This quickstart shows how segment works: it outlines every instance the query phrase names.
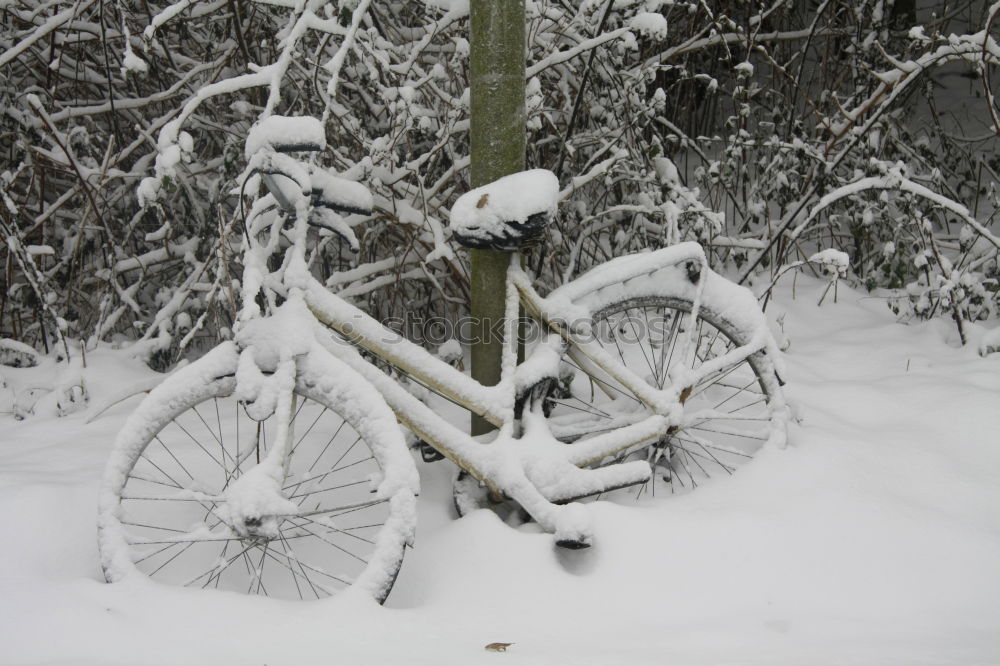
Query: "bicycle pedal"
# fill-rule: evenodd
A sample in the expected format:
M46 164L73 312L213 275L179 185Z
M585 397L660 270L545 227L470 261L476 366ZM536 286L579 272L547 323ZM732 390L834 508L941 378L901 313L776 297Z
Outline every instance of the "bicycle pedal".
M556 546L570 550L578 550L591 547L591 544L587 542L574 539L564 539L556 541Z
M439 461L444 459L446 457L425 442L421 441L418 445L423 462L428 463Z

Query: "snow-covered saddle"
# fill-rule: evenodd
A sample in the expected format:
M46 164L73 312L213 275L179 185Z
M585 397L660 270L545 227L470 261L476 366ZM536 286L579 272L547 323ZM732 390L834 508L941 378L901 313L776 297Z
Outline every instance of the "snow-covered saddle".
M463 194L451 208L450 227L459 244L472 248L514 251L540 242L557 206L559 195L559 181L553 172L544 169L533 169L509 175Z

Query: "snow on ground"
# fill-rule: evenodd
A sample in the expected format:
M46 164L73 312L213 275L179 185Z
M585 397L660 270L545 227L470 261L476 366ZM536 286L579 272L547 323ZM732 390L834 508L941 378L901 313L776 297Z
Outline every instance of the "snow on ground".
M420 464L423 484L416 548L410 552L386 608L355 598L297 603L164 587L146 582L106 585L98 568L94 525L98 481L114 434L135 398L86 425L85 414L20 421L0 414L0 513L7 527L0 557L0 664L29 664L435 664L1000 664L1000 397L1000 355L979 358L975 339L965 349L953 346L953 327L943 321L899 325L881 300L841 287L838 302L815 307L824 285L799 278L795 301L787 281L768 315L784 315L788 393L798 418L787 450L766 452L731 477L687 495L634 506L596 503L597 543L587 551L563 552L530 526L512 530L488 512L451 518L448 463ZM148 374L122 352L90 353L85 373L94 403ZM15 389L54 370L0 370ZM483 651L490 642L514 642L504 655Z

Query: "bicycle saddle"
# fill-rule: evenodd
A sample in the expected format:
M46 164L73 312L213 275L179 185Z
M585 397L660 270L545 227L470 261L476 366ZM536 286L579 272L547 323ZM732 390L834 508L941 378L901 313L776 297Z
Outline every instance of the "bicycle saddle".
M464 246L472 248L512 251L537 244L542 239L558 203L559 187L558 180L552 172L544 169L533 169L509 175L463 194L451 209L450 227L457 241Z

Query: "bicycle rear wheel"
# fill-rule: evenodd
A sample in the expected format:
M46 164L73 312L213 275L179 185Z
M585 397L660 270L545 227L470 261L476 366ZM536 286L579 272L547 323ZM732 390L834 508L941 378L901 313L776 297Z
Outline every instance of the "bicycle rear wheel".
M650 445L624 451L619 455L596 464L645 459L654 467L653 479L642 487L617 491L638 497L671 494L692 490L716 477L729 476L769 441L784 442L785 408L773 360L773 344L751 354L726 354L755 340L761 334L768 335L751 294L708 271L696 319L692 315L696 284L688 277L657 280L648 275L634 284L619 285L608 294L586 294L574 301L593 311L592 329L587 344L596 345L659 390L672 382L718 364L717 368L692 385L681 387L679 398L684 408L683 420ZM551 434L564 442L580 441L644 419L649 413L645 405L622 384L592 366L570 347L563 359L561 380L549 389L543 399ZM758 317L729 317L726 311L739 304L745 314L751 307Z
M397 466L412 464L394 421L388 422L370 395L360 395L342 384L334 390L301 371L296 385L289 453L279 494L296 508L273 518L274 525L251 536L238 528L227 510L227 492L264 457L275 440L275 416L257 420L234 395L236 352L219 347L202 360L178 372L150 394L121 431L105 476L99 527L102 565L109 582L137 572L164 583L296 599L323 599L357 583L381 602L387 597L403 559L404 547L413 532L414 495L405 483L378 492L383 478L406 478L412 471Z

